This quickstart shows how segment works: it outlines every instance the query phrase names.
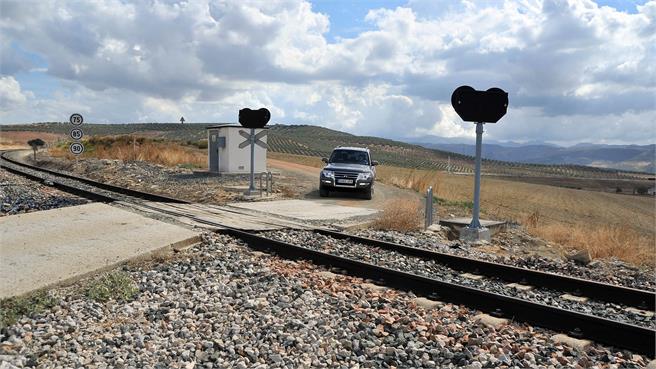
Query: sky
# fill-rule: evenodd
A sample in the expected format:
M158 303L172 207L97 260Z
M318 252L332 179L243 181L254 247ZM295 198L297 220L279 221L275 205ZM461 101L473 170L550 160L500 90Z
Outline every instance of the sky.
M498 123L485 125L487 140L521 142L639 144L656 144L656 0L369 0L267 1L178 0L126 1L0 0L0 124L64 121L75 111L92 123L177 122L183 115L187 122L236 122L239 109L267 107L272 113L271 124L312 124L363 135L420 141L436 136L465 140L475 137L474 124L462 121L450 106L450 95L457 86L469 85L482 91L495 86L509 92L509 113Z

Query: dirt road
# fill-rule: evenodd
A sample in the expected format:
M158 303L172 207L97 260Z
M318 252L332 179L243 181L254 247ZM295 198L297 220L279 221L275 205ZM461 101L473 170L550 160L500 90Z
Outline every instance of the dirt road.
M374 195L372 200L367 200L359 198L359 194L354 193L342 192L337 193L331 192L330 197L324 198L320 197L318 187L320 168L268 158L267 161L269 167L276 171L280 172L282 178L289 183L280 184L299 194L299 198L325 202L339 205L379 209L383 209L387 203L395 199L404 199L408 201L420 201L421 197L416 192L376 182L374 189Z

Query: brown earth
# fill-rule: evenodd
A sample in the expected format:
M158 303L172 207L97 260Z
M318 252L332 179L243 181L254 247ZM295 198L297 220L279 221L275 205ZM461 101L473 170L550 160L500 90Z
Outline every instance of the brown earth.
M280 183L279 185L284 187L286 192L293 193L299 198L319 200L339 205L379 209L383 209L387 203L393 200L403 199L409 201L414 201L418 202L422 200L418 193L410 190L404 189L378 182L376 182L374 189L374 195L371 201L358 198L359 195L345 192L333 193L332 191L329 198L320 198L318 189L320 168L310 166L276 159L268 158L268 166L274 170L279 172L284 177L288 179L289 183Z
M29 148L26 142L32 139L39 138L46 142L49 146L58 141L66 138L65 135L46 132L16 131L2 131L0 134L0 150L4 150L25 148Z

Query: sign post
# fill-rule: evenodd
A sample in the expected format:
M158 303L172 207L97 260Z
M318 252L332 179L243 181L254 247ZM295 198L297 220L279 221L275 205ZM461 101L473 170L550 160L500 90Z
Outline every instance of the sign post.
M266 149L269 148L267 144L259 140L268 133L265 131L261 131L256 136L255 131L256 128L263 128L268 122L270 118L270 113L265 107L258 110L253 110L246 108L239 111L239 122L243 127L251 129L249 133L240 129L239 134L246 139L237 146L240 148L244 148L250 144L250 175L249 188L245 194L248 195L253 195L257 192L255 188L254 172L255 158L255 144Z
M490 234L489 230L481 225L480 220L480 198L481 176L482 146L482 136L484 131L483 127L484 123L496 123L506 114L508 105L508 94L504 91L498 88L491 88L486 91L478 91L469 86L461 86L454 91L451 98L452 105L457 114L465 121L476 122L476 149L475 166L474 199L472 219L470 224L461 230L460 234L460 238L465 241L469 241L490 240Z

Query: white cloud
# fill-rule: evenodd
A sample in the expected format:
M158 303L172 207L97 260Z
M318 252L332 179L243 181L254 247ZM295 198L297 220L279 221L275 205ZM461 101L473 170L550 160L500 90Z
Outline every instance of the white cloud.
M24 105L29 97L33 97L33 94L29 91L23 92L19 83L11 76L7 76L3 77L0 77L0 112L5 112Z
M356 133L393 137L432 135L470 138L474 128L460 121L449 106L450 93L459 85L468 84L481 89L499 85L510 93L510 114L486 133L497 139L526 140L651 142L654 138L632 134L626 126L653 130L656 72L652 58L656 53L656 0L638 7L638 14L628 14L584 0L543 0L463 2L410 0L407 7L371 10L364 18L374 29L329 43L324 36L331 26L328 16L313 11L310 4L300 0L263 1L162 1L126 3L122 1L74 2L51 0L36 2L7 0L0 2L0 46L3 89L5 116L16 122L49 120L69 109L87 111L98 121L178 121L180 114L191 121L235 120L238 108L266 106L273 112L273 122L319 124ZM30 99L17 86L16 74L34 68L21 50L40 55L47 63L47 68L37 68L62 81L62 89L51 97ZM603 126L591 136L589 130L572 128L575 122L596 122Z

